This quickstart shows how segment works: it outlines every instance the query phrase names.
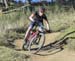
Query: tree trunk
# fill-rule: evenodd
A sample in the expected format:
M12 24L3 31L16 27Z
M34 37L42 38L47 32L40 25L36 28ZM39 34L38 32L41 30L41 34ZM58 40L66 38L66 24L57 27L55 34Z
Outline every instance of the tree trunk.
M4 0L5 7L8 8L7 0Z

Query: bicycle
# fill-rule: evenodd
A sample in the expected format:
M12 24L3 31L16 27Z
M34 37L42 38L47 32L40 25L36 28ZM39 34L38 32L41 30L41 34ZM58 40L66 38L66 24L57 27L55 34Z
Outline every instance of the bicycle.
M29 51L34 54L38 53L41 49L43 47L45 41L45 31L46 31L46 29L44 29L45 30L44 33L38 30L32 30L29 33L28 37L26 38L27 39L27 43L26 44L25 43L23 44L23 49L25 49L25 46L27 46L28 51ZM26 45L27 44L27 45Z

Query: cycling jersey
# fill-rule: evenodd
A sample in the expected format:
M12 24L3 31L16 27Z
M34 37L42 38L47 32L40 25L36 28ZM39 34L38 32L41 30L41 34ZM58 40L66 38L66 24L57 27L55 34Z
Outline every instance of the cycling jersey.
M37 27L38 26L40 31L43 32L43 19L47 20L47 18L45 14L44 13L41 17L38 12L37 10L34 14L35 14L33 18L34 20L34 22L31 22L30 26L28 26L32 29L37 23Z
M37 22L39 22L43 23L43 19L47 20L47 18L45 14L44 13L41 17L38 12L37 10L35 13L35 15L33 19Z

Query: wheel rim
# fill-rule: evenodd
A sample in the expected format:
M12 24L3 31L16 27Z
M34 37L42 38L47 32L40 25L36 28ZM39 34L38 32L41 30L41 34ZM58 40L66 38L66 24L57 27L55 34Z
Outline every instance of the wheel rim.
M40 37L36 37L35 35L35 37L31 39L28 50L32 53L34 53L34 54L38 52L39 52L43 45L45 41L45 35L41 35ZM38 44L33 43L36 42ZM37 39L36 40L36 38L37 38Z

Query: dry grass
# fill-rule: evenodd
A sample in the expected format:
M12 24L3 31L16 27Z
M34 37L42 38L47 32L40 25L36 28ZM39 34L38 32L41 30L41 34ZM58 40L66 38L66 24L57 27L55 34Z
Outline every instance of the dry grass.
M23 54L14 50L1 46L0 47L0 61L28 61L30 58L30 56L25 54Z
M13 28L26 26L27 22L28 24L28 19L27 18L23 12L11 12L13 13L4 14L0 15L0 32L5 30L8 29Z

